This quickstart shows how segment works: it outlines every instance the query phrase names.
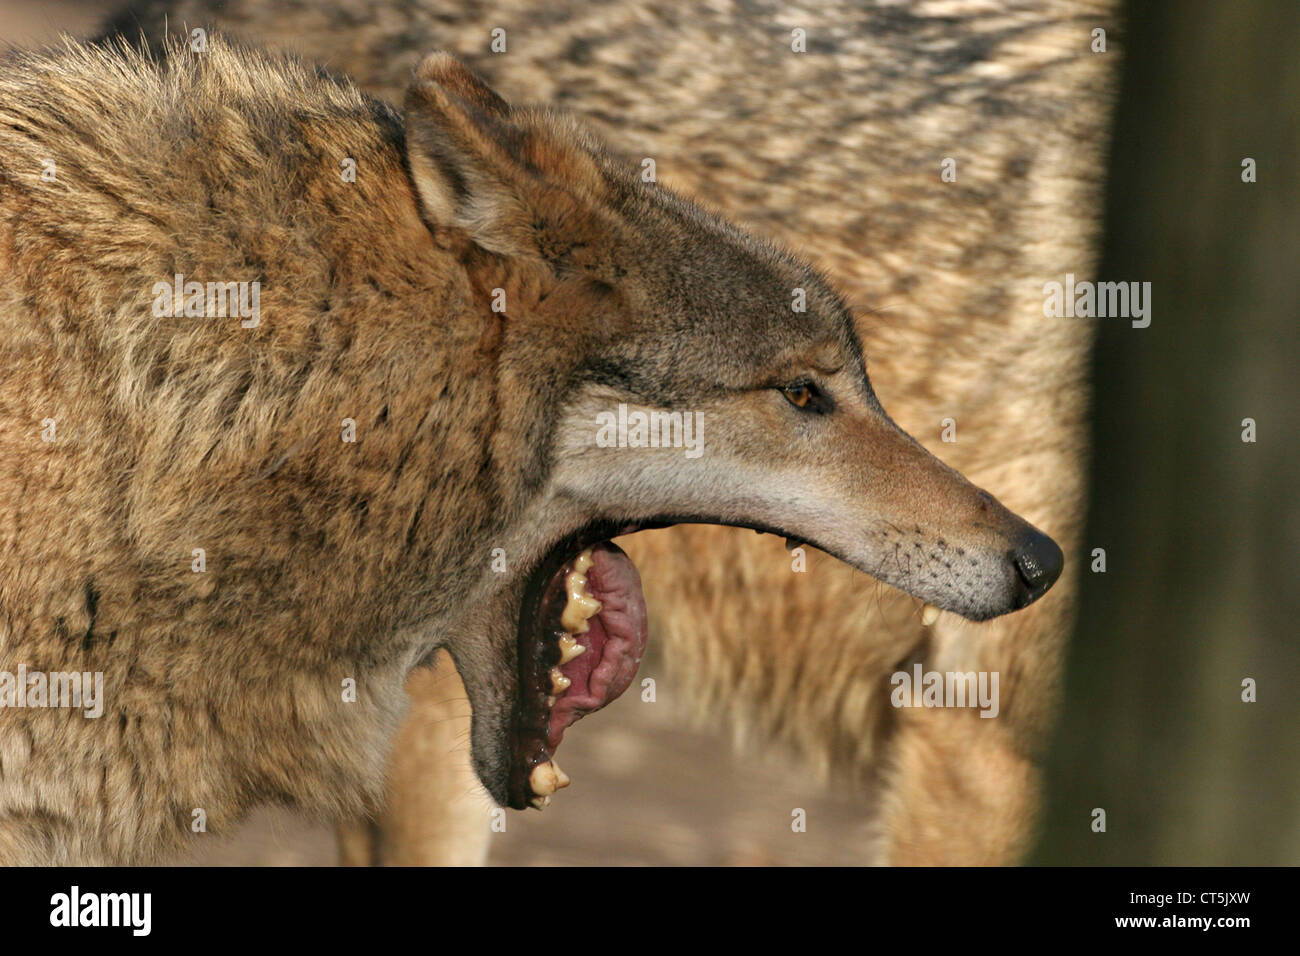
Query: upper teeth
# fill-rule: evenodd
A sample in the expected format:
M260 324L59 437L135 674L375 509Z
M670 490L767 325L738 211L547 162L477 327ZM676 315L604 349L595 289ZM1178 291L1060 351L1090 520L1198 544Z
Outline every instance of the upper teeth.
M921 613L921 622L923 626L930 626L937 620L941 612L940 608L928 603L923 606Z

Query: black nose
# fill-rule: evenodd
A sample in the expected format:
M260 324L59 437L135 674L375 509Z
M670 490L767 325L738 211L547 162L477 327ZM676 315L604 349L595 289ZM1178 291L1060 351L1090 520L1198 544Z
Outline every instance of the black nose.
M1016 569L1020 586L1017 607L1024 607L1036 600L1049 590L1059 577L1064 565L1063 552L1053 539L1035 529L1031 529L1018 547L1009 554Z

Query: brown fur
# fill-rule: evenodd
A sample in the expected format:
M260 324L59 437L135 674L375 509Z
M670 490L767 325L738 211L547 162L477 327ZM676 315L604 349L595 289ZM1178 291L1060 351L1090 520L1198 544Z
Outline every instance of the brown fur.
M0 390L0 513L9 532L0 549L0 669L103 672L107 699L102 719L56 709L6 710L0 789L0 851L6 860L144 861L177 846L200 810L215 831L267 800L339 817L373 810L410 670L442 646L454 656L473 704L473 767L499 803L521 799L507 790L517 684L515 626L528 573L554 544L591 523L681 515L788 530L911 592L975 619L1008 612L1028 599L1012 560L1035 531L922 449L887 418L871 390L849 314L835 292L808 266L638 176L569 118L542 110L512 108L450 56L424 58L407 90L405 115L291 62L213 42L202 52L172 46L158 61L108 46L19 55L0 72L0 326L12 369ZM617 404L699 411L711 424L709 453L693 463L674 449L606 448L594 440L596 413ZM160 314L151 298L178 272L197 282L260 281L264 320L250 328L224 316ZM782 391L811 377L829 397L820 411L794 408ZM498 545L514 570L496 574L485 558ZM791 313L790 289L806 289L808 310ZM356 159L356 182L339 175L340 156ZM190 564L194 548L206 550L206 569ZM58 176L39 177L51 157Z
M297 49L390 98L401 96L406 74L429 43L455 48L507 92L562 103L586 115L622 146L658 160L661 177L707 195L731 214L815 255L857 302L877 308L859 323L882 397L901 425L1057 537L1069 555L1077 554L1084 488L1087 326L1040 317L1042 282L1090 272L1116 35L1113 2L1045 0L1004 11L952 3L939 12L843 2L791 17L779 3L678 11L678 4L628 0L586 9L530 0L495 3L484 11L438 1L345 0L306 8L257 0L145 0L118 22L125 31L161 35L164 22L216 25L269 45ZM815 560L808 575L794 575L778 543L726 528L674 528L624 540L642 570L657 643L673 678L705 714L726 716L754 746L790 745L822 776L885 780L883 859L898 862L1012 862L1030 840L1039 758L1054 706L1060 657L1074 597L1070 568L1047 602L978 627L946 614L931 632L920 628L913 603L832 562ZM930 710L895 712L884 704L887 674L913 656L930 668L999 669L1005 701L1001 718L973 722ZM464 756L398 748L391 792L417 786L439 760L464 761ZM495 25L509 29L510 54L491 56L485 39ZM1111 53L1090 53L1088 32L1101 25L1111 34ZM945 155L959 159L959 181L941 185L937 165ZM807 28L811 52L790 56L789 29ZM958 422L958 443L938 444L939 421L949 416ZM797 671L788 665L794 654L819 663Z

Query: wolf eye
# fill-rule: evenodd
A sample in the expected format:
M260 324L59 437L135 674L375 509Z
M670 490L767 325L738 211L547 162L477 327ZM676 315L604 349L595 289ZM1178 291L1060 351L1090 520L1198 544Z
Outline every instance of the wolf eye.
M806 407L812 400L813 396L813 391L810 385L805 384L801 384L782 388L782 392L788 400L797 407L802 408Z
M828 398L812 382L802 381L786 386L779 387L779 392L793 405L802 410L819 413L824 413L830 410L830 404Z

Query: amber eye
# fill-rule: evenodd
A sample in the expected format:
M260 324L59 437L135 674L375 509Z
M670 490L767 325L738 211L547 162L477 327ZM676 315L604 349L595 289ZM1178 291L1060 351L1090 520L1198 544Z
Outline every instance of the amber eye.
M819 415L826 415L833 411L835 404L831 396L814 383L805 379L777 388L790 404L804 412Z
M795 385L780 388L782 393L790 403L799 408L807 408L815 397L815 391L809 383L800 383Z

